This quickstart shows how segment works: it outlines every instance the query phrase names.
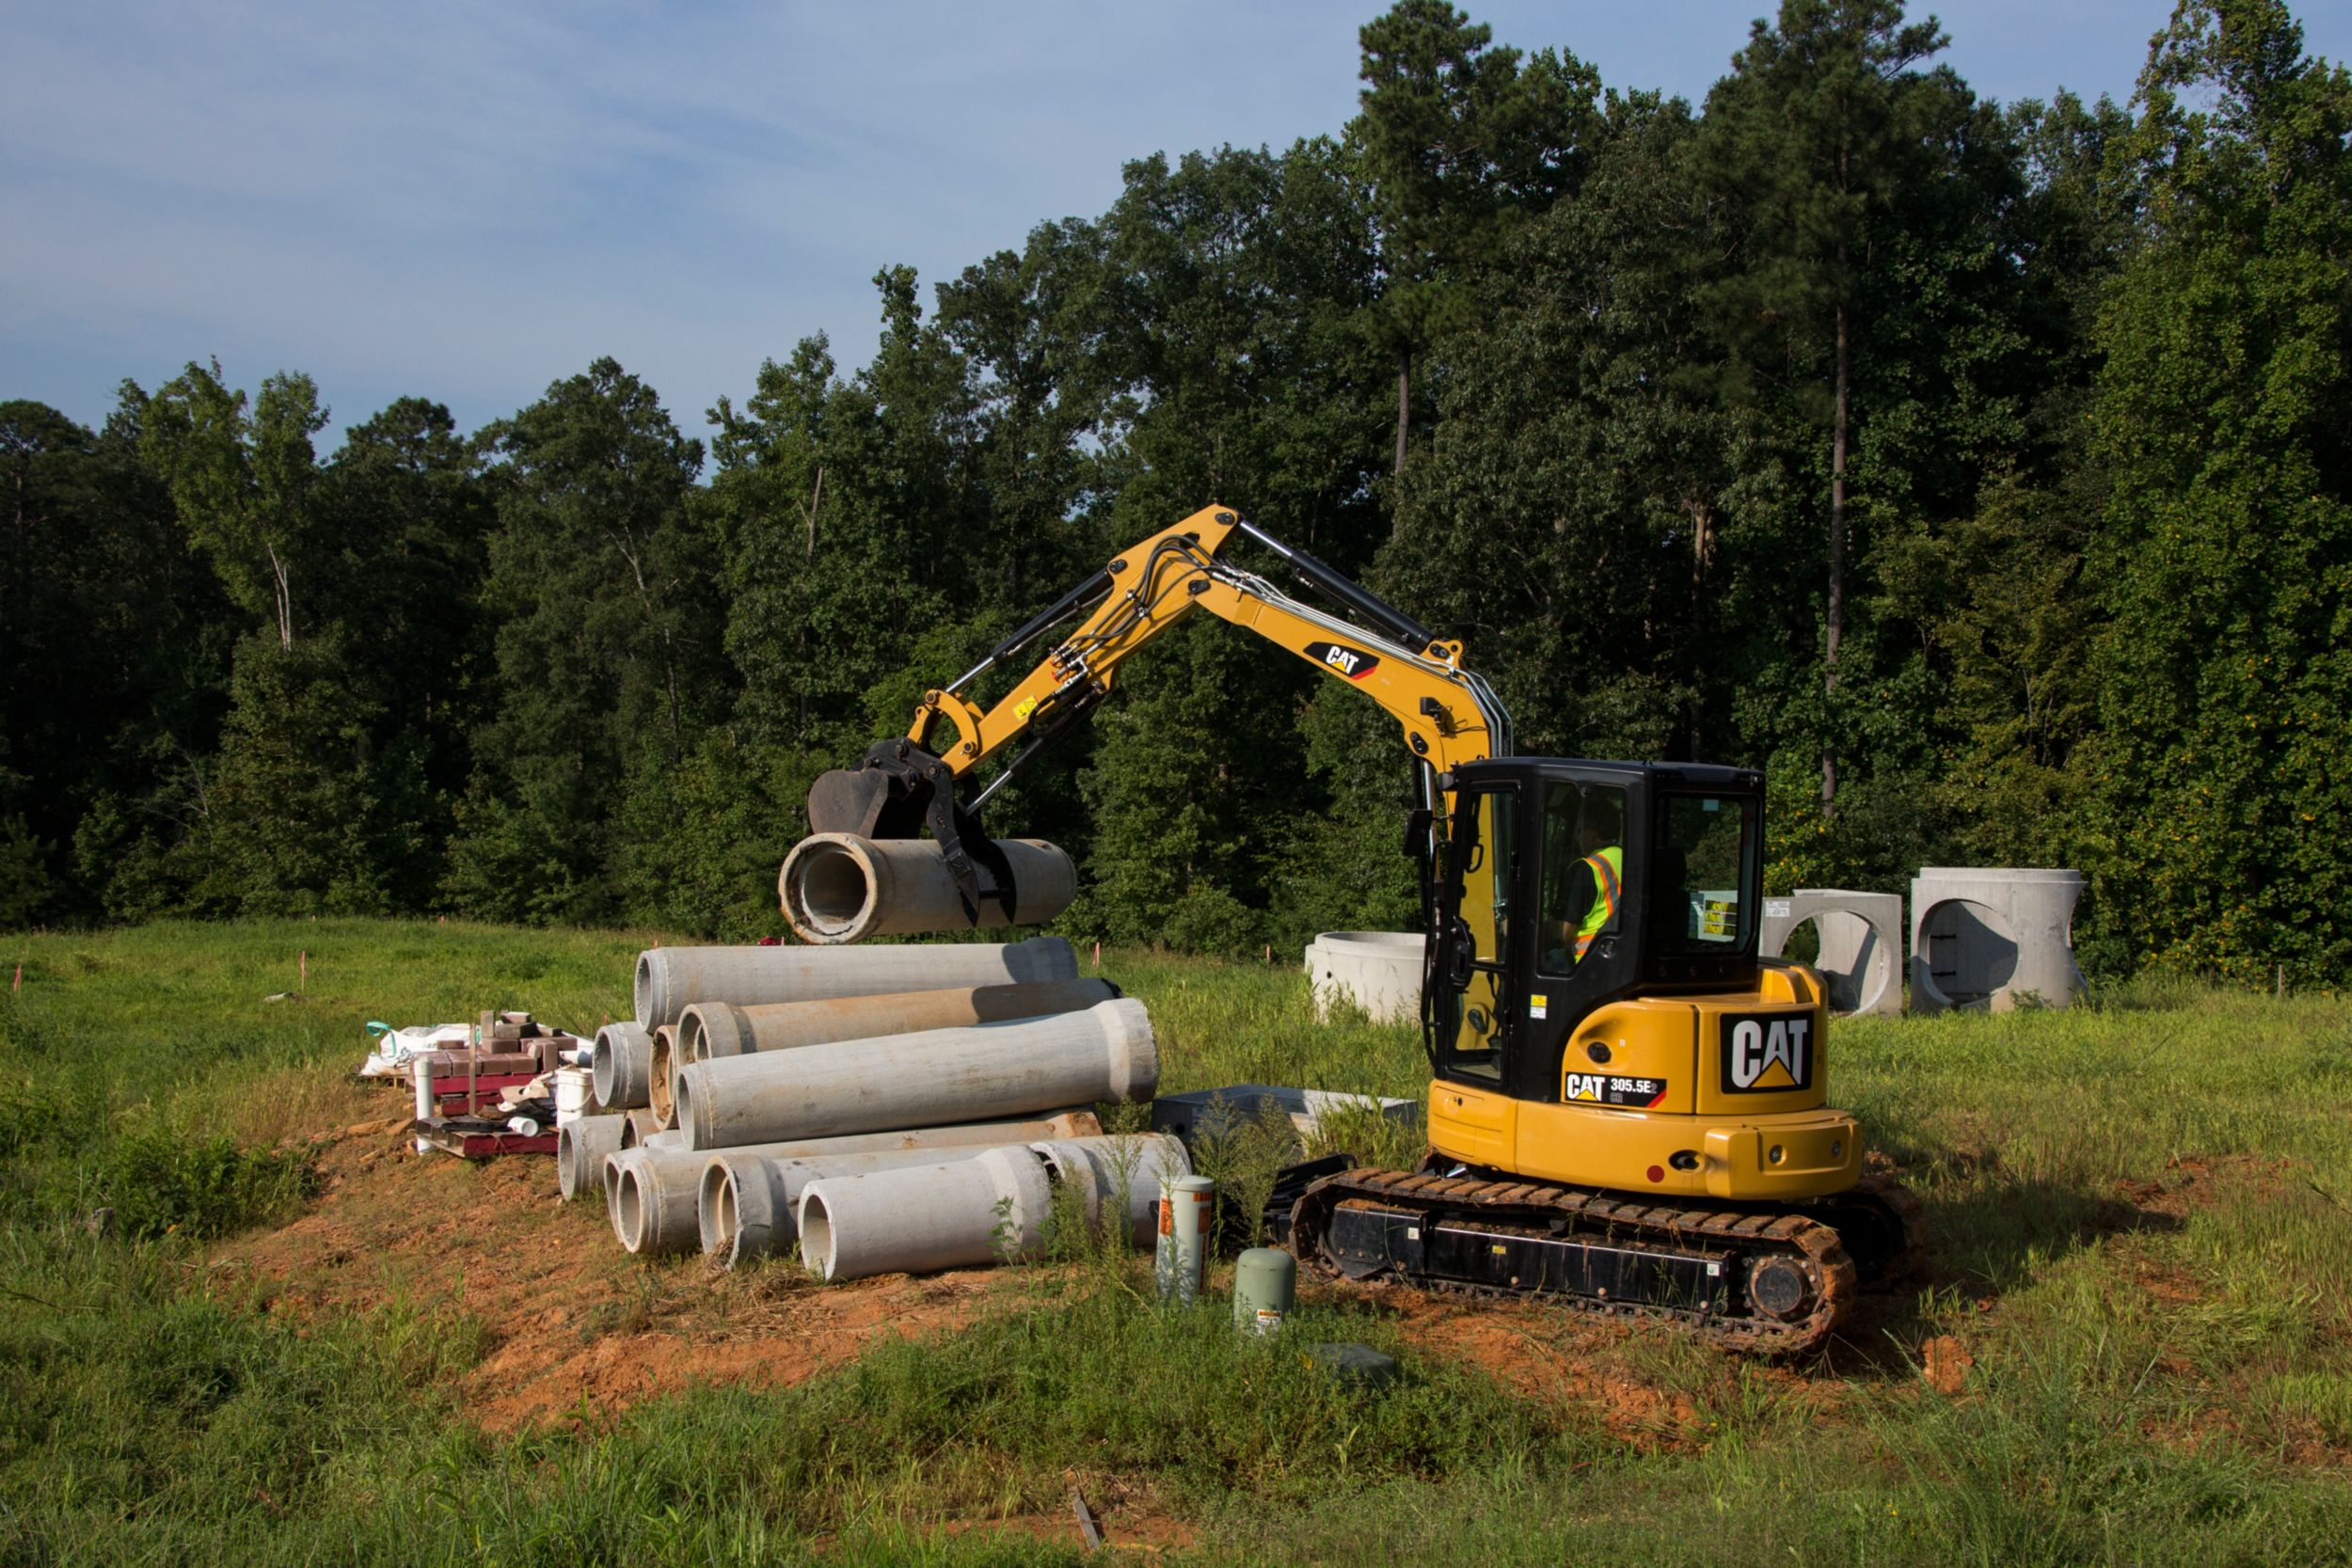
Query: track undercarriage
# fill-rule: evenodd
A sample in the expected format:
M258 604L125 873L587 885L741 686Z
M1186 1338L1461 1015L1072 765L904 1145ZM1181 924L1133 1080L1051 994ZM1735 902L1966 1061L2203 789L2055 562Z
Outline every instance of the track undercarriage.
M1294 1207L1291 1246L1302 1264L1358 1281L1391 1277L1424 1289L1542 1298L1599 1314L1666 1320L1727 1349L1782 1355L1806 1353L1823 1344L1849 1314L1861 1290L1899 1280L1916 1268L1924 1243L1924 1212L1917 1198L1895 1181L1870 1176L1848 1193L1792 1206L1650 1204L1620 1193L1559 1186L1470 1168L1454 1175L1356 1169L1314 1183Z

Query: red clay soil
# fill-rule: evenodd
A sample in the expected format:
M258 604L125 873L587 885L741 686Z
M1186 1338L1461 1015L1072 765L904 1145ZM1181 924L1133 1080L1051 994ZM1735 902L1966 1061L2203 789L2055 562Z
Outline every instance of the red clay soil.
M458 1389L470 1415L493 1433L560 1420L599 1423L639 1398L702 1383L755 1387L787 1386L821 1368L852 1359L875 1335L921 1333L966 1321L990 1277L984 1270L914 1279L899 1275L819 1290L785 1264L735 1275L707 1272L698 1259L642 1262L624 1252L611 1232L601 1201L560 1202L551 1157L513 1156L479 1163L413 1152L401 1119L348 1127L317 1147L321 1192L290 1225L230 1241L215 1253L214 1269L229 1278L251 1278L267 1310L299 1317L401 1307L447 1323L477 1324L484 1354Z

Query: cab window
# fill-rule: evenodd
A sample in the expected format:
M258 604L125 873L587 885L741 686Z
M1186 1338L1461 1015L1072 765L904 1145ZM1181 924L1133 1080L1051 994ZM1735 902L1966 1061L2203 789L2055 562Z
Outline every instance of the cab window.
M1540 961L1547 974L1568 974L1595 949L1606 950L1620 930L1627 794L1621 787L1561 782L1547 786L1544 820L1543 874L1538 919Z
M1736 950L1748 941L1755 917L1760 847L1756 804L1752 800L1701 795L1667 795L1658 802L1650 922L1661 952L1689 956L1721 954Z

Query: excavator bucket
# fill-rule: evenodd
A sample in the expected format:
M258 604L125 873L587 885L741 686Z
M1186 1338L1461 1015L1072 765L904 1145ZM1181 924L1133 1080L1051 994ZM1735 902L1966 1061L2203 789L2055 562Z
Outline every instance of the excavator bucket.
M807 803L807 816L811 833L849 833L869 838L888 836L879 832L880 825L893 804L894 779L879 769L833 769L820 775L811 788Z
M811 833L850 833L874 840L920 837L928 822L944 841L955 837L953 777L937 756L905 740L878 742L854 768L826 771L813 784L806 805Z

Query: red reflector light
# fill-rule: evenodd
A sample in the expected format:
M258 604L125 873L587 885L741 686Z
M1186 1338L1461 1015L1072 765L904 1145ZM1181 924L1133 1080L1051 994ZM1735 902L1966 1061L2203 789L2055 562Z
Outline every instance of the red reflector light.
M1665 1174L1664 1167L1653 1164L1647 1168L1646 1175L1648 1180L1653 1182L1660 1182L1663 1180Z

